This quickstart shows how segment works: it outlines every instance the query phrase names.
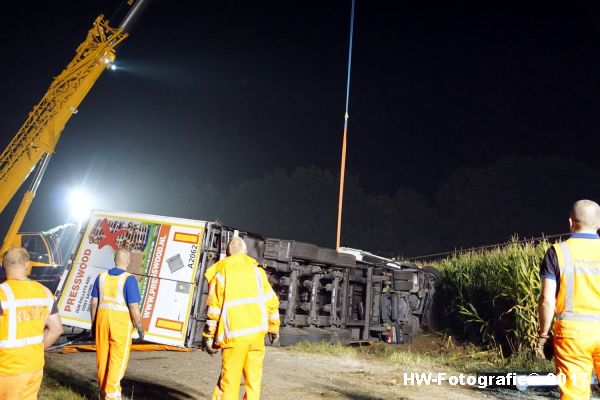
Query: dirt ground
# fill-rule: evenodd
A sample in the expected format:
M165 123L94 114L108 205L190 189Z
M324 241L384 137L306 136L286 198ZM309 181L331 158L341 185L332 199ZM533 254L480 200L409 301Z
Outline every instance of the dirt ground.
M412 367L394 367L379 361L352 357L337 357L303 354L280 348L268 348L265 362L262 400L294 399L310 400L323 399L383 400L392 399L494 399L498 396L492 392L449 385L413 386L403 384L403 372L424 372ZM162 351L158 352L133 352L123 383L124 393L134 399L164 400L175 399L209 399L220 371L220 355L212 357L200 351L187 353ZM77 381L76 386L95 385L95 353L85 353L65 354L53 353L47 355L47 365L50 370L58 370L65 374L71 375L64 384Z

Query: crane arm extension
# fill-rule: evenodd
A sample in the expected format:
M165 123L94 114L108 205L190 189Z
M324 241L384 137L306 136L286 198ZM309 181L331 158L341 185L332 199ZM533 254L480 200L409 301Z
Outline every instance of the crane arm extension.
M121 29L112 28L101 14L95 21L84 42L80 44L73 59L61 73L56 77L45 95L29 114L27 119L10 143L0 156L0 212L2 212L29 174L44 155L53 153L62 131L71 116L77 112L78 107L101 74L115 60L115 47L129 35Z

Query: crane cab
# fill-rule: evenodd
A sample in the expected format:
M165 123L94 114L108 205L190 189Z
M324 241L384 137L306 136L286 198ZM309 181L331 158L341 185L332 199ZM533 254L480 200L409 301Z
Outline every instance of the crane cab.
M77 229L69 229L74 225L68 224L53 229L45 232L23 232L16 235L11 247L23 247L28 251L30 259L28 275L30 279L41 283L54 293L58 285L66 264L72 243L73 236L71 232ZM0 282L4 280L4 271L0 271Z

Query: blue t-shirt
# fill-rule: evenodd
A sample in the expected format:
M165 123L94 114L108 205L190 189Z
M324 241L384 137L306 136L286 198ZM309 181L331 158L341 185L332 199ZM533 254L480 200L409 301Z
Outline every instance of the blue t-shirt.
M140 303L141 299L139 291L138 283L134 276L132 275L127 277L124 286L123 293L126 304L136 303ZM97 298L99 297L99 275L95 280L92 291L91 296ZM118 276L125 272L125 271L119 268L115 267L107 271L109 275L114 276Z

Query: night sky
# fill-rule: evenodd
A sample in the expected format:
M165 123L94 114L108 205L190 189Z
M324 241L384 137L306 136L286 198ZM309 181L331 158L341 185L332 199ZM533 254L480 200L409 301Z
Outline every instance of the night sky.
M202 219L202 214L189 215L196 198L186 188L196 182L208 182L220 191L271 172L313 165L338 175L345 95L350 1L317 1L299 2L265 1L246 2L183 0L154 0L136 23L129 38L117 49L117 71L106 71L66 127L24 227L38 231L62 223L66 219L65 195L71 187L82 185L95 193L98 208L145 212ZM347 167L368 193L393 195L399 188L412 189L433 201L438 188L457 168L480 168L510 156L556 156L577 161L597 171L600 119L600 6L595 2L512 2L508 1L412 2L357 0L353 59ZM53 78L67 64L98 14L112 15L121 1L58 1L14 2L3 4L0 19L0 37L3 47L0 100L0 130L4 147L45 92ZM157 195L164 182L177 183L174 193ZM5 226L14 204L1 215Z

